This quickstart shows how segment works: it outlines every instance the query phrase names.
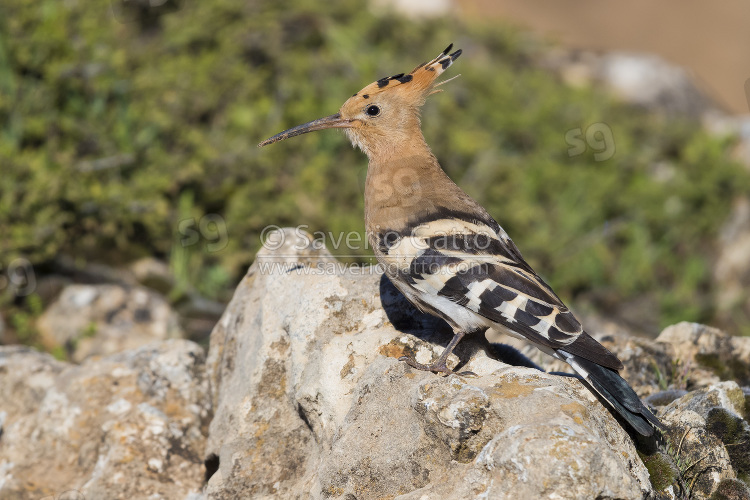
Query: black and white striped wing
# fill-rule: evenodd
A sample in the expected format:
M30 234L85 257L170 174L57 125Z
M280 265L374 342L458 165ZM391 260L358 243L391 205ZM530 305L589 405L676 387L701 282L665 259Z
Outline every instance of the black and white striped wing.
M444 298L539 345L555 350L561 349L616 370L622 369L622 364L615 356L584 332L580 323L545 282L539 277L523 259L517 248L499 225L455 219L441 219L418 227L407 237L401 238L402 248L395 246L388 251L390 257L401 256L403 262L410 261L409 269L403 269L400 278L408 284L424 302L439 303L439 298ZM443 310L441 316L451 315L450 311Z

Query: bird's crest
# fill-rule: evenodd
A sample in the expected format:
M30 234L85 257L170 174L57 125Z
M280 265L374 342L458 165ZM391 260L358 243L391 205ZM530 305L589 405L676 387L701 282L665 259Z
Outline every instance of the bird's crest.
M455 78L438 83L435 83L437 79L462 53L461 49L449 54L454 44L451 44L434 59L419 65L407 74L402 73L380 79L372 83L353 96L365 99L383 92L394 90L404 94L407 100L422 105L427 96L442 91L435 88Z
M428 96L442 90L435 88L453 79L436 83L437 78L463 53L460 49L450 54L453 44L451 44L432 60L419 65L408 74L399 74L379 79L352 96L343 104L338 113L288 129L260 143L261 147L292 137L318 130L337 128L347 129L347 134L352 142L367 152L371 150L368 146L369 141L379 139L373 136L373 131L380 129L380 133L390 130L391 134L412 126L419 132L419 107L423 105ZM375 100L397 104L391 108L390 119L380 120L378 126L371 123L371 119L379 116L381 109ZM376 99L377 94L383 94L380 99ZM393 112L399 109L407 113ZM414 130L408 129L413 136Z

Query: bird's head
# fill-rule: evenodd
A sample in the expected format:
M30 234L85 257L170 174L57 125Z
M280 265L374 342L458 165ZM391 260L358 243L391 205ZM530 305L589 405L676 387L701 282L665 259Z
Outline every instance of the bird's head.
M370 155L377 151L394 150L416 137L421 137L419 115L419 111L428 96L441 90L435 88L448 80L436 84L437 79L461 54L461 49L451 53L452 43L434 59L418 66L408 74L399 74L380 79L368 85L348 99L341 107L338 113L303 124L284 131L260 143L260 147L291 137L318 130L333 128L343 128L353 145L360 147L364 152Z

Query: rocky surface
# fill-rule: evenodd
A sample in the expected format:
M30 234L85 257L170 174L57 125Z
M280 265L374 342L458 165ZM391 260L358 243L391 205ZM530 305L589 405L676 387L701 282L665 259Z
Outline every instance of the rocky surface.
M11 320L8 329L1 328L4 311L0 311L0 345L19 343L38 344L56 356L79 362L90 356L112 354L167 338L185 338L205 345L214 326L222 314L226 304L206 297L193 287L177 281L167 263L152 257L145 257L121 268L91 263L80 266L71 258L59 257L55 259L56 274L38 275L34 291L40 303L46 305L44 312L29 326L33 334L18 335L18 329Z
M742 460L731 456L732 442L716 437L718 423L693 429L677 453L682 421L696 411L686 401L705 401L704 412L718 411L725 400L703 395L731 391L733 429L745 426L743 392L736 383L719 381L738 372L712 372L716 364L703 365L707 352L729 357L738 365L747 363L742 346L747 339L734 339L716 330L686 323L667 329L660 340L603 338L626 362L625 375L644 396L656 396L653 403L673 426L668 442L638 448L605 407L575 379L547 374L533 368L510 366L520 360L513 352L475 337L462 343L450 363L460 372L447 378L413 370L396 359L403 354L415 354L423 363L438 355L450 336L439 321L416 312L375 269L343 268L322 252L323 264L307 249L297 265L291 249L294 233L285 234L288 246L280 254L284 265L270 268L259 265L275 262L274 252L261 251L212 336L208 370L215 410L206 450L209 480L205 492L206 498L262 497L367 498L638 498L647 497L678 498L692 490L694 498L706 498L720 487L745 488L744 483L726 483L744 475ZM712 455L692 465L694 446L712 447ZM567 369L545 361L549 369ZM686 349L689 342L702 347ZM477 377L461 376L469 370ZM719 466L721 473L706 472Z
M27 348L0 347L0 498L173 498L190 500L243 498L440 499L487 498L750 499L750 425L750 339L731 336L709 327L684 322L668 328L655 340L622 336L616 329L594 334L625 362L624 375L669 427L660 440L635 439L577 379L540 371L569 371L568 367L517 343L518 350L476 336L463 341L448 362L458 372L448 377L417 371L397 359L408 353L424 363L438 356L451 336L447 324L415 310L375 268L350 267L337 262L325 249L312 249L292 229L271 235L213 332L207 359L200 347L186 340L171 340L72 365Z
M577 86L602 85L625 102L648 109L659 110L671 115L700 119L707 119L725 114L706 95L696 84L691 74L683 68L652 54L620 51L600 52L588 50L558 48L548 51L543 61L543 66L555 70L566 83Z
M121 499L126 498L175 499L200 491L203 476L202 455L210 412L203 349L189 341L173 340L154 344L109 357L74 365L57 361L50 356L25 347L0 347L0 499L43 498Z
M208 498L262 497L267 496L294 497L308 491L313 498L464 498L481 494L493 498L515 497L521 492L529 498L548 496L562 490L577 498L638 498L651 491L647 473L628 435L577 380L549 375L530 368L516 368L485 356L480 338L461 345L458 355L472 360L461 369L477 373L476 379L454 375L447 378L413 370L396 359L409 352L424 360L437 355L448 337L435 319L416 313L375 269L340 269L335 265L290 266L267 269L256 263L240 287L213 335L209 358L209 375L215 407L206 452L208 461L215 469L205 490ZM262 251L259 260L272 263L273 259Z
M666 434L671 443L677 443L677 449L671 451L679 457L678 464L693 496L706 498L716 491L721 484L740 478L746 480L750 479L750 426L745 419L747 415L747 406L742 389L734 382L715 383L708 387L691 392L670 403L661 413L662 420L670 427ZM750 498L749 490L745 498Z
M42 344L49 350L64 349L70 359L77 362L94 355L107 355L133 348L155 341L182 337L183 333L177 316L163 296L149 289L139 286L108 284L92 285L74 284L66 286L59 297L43 314L37 322Z
M741 337L731 336L720 330L703 325L683 322L666 328L655 341L668 344L672 350L673 356L681 366L685 374L687 388L698 387L703 387L721 380L733 380L743 386L750 386L750 337Z
M736 318L750 318L750 195L735 200L729 218L722 228L718 240L718 245L713 274L718 292L716 299L717 315L725 324L737 323ZM745 163L750 170L750 117L746 140L748 157Z
M418 21L426 18L430 18L448 15L457 10L454 0L371 0L370 4L374 11L379 13L386 12L394 12L398 14L403 15L413 20Z
M152 257L145 257L131 264L129 269L134 281L170 299L172 305L178 317L180 326L184 332L184 337L200 343L206 341L216 323L224 311L225 304L202 296L197 290L183 283L178 284L167 263Z

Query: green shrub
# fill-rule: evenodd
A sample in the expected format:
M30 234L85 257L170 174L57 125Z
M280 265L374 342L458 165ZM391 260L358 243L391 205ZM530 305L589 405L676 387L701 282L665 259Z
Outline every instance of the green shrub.
M0 10L0 255L7 261L21 255L40 265L60 254L119 265L149 253L170 260L184 279L211 295L226 298L260 246L259 234L266 225L309 225L311 231L363 231L361 187L367 160L335 132L312 134L260 151L257 142L287 127L333 113L347 97L378 77L409 70L453 41L466 52L451 71L463 75L427 103L423 115L425 135L447 172L503 224L527 257L565 298L593 297L602 308L648 295L663 325L679 320L711 321L713 308L709 263L717 231L735 194L748 191L748 176L727 159L727 142L704 134L697 125L678 122L621 105L599 90L569 88L534 64L544 47L520 31L501 26L464 25L451 20L410 21L390 15L374 15L363 0L301 1L218 0L213 2L186 1L179 10L157 18L140 14L134 23L119 23L104 1L4 0ZM228 245L220 251L174 249L185 212L179 199L190 192L190 217L219 214L226 223ZM617 151L611 159L597 163L592 150L570 158L565 138L568 130L603 122L611 128ZM667 177L654 175L656 167L670 171Z

